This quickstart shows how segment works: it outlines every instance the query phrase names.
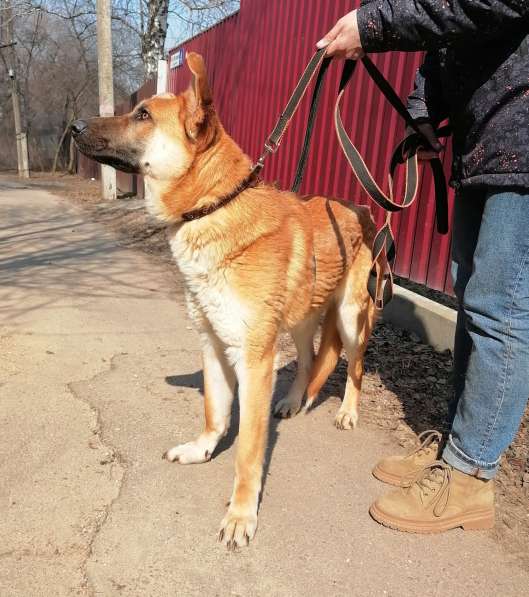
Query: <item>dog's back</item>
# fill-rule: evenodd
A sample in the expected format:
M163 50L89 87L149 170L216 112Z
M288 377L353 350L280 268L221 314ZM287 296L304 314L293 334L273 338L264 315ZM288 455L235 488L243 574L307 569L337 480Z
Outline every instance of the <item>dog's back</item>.
M330 297L345 281L350 270L354 267L352 279L358 291L358 298L362 303L367 297L366 285L371 263L371 249L376 230L368 208L355 206L349 202L317 196L306 200L305 207L309 212L313 228L313 237L316 274L316 282L312 306L316 307L328 301Z

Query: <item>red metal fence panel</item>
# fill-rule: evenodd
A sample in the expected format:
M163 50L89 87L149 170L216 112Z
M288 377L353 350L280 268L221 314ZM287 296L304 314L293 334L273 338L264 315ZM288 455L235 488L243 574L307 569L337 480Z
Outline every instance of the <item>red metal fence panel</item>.
M260 153L265 139L285 105L302 71L315 49L315 44L340 16L351 10L354 3L348 0L242 0L240 12L169 52L171 56L180 49L199 52L205 57L217 109L225 128L248 154L255 159ZM436 232L432 177L426 170L421 178L420 197L414 206L394 218L397 247L396 273L439 290L451 291L448 273L450 241ZM344 124L380 183L385 182L392 150L403 135L404 127L401 120L370 81L362 69L358 68L343 104ZM331 66L314 132L313 143L302 192L327 194L349 199L359 204L368 204L369 200L352 175L335 137L332 112L341 66L337 63ZM277 154L268 159L264 174L266 179L276 181L285 189L290 186L301 146L309 102L305 100L293 121ZM376 63L404 100L412 87L414 76L422 58L420 53L392 53L373 57ZM185 64L169 72L169 91L177 93L189 86L190 74ZM380 209L371 204L377 223L381 224L383 216ZM446 153L445 164L448 173L450 156ZM450 212L454 200L450 195Z
M286 103L302 71L315 49L315 44L337 19L359 3L347 0L242 0L239 12L169 52L170 57L181 49L200 52L205 58L217 109L225 128L247 154L255 158L260 154L264 141ZM439 290L452 291L449 273L450 238L436 233L432 178L429 171L423 170L418 201L403 213L394 216L393 225L397 242L396 274ZM359 67L344 100L342 109L344 124L381 185L388 189L386 180L392 149L403 136L404 124ZM354 178L336 139L332 112L342 65L336 63L331 66L315 126L311 153L301 191L342 197L358 204L369 204L379 225L384 221L382 211L370 201ZM309 104L307 97L293 120L278 153L268 159L264 173L266 180L277 181L282 188L290 187L301 146ZM374 56L374 61L404 100L411 89L416 71L422 59L421 53L392 53ZM190 73L184 64L169 71L168 90L178 94L190 84ZM119 108L121 113L133 107L138 101L155 93L155 81L149 81ZM143 193L142 178L119 174L118 182L119 191ZM94 177L94 163L82 158L79 165L79 172ZM451 156L448 149L444 158L447 175ZM454 196L451 191L449 201L451 214ZM401 189L402 178L399 173L396 187Z

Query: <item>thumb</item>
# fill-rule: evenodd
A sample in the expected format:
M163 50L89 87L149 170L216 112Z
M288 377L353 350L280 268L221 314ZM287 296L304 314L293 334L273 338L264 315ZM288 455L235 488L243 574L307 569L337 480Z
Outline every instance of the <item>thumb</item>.
M334 41L340 32L342 27L342 26L339 20L335 25L321 40L317 42L316 47L320 49L327 47L332 41Z
M430 145L435 151L439 152L443 147L439 140L431 123L422 123L417 126Z

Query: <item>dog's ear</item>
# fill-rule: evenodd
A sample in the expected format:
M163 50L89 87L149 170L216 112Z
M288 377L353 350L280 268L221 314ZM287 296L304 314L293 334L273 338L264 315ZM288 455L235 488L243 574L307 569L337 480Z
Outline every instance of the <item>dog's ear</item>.
M186 61L193 75L193 81L192 90L187 91L188 105L188 116L186 120L186 129L189 136L197 141L199 137L206 137L207 144L215 137L206 133L215 131L216 125L216 118L212 100L212 95L207 76L205 64L201 55L191 52L186 55Z
M197 103L204 108L212 104L212 96L208 81L206 69L203 57L199 54L192 52L186 54L186 60L194 78L194 90Z

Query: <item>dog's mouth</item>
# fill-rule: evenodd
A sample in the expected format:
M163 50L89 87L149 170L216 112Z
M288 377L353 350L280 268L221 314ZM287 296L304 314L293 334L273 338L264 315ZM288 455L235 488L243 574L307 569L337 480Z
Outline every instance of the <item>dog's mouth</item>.
M127 173L136 174L140 174L140 168L139 153L137 149L131 149L123 147L114 147L112 143L107 139L92 132L88 126L82 121L75 121L71 128L72 135L79 151L88 157L102 164L109 165L116 169ZM82 127L78 125L78 122L82 122Z
M98 162L112 167L123 172L133 174L140 174L139 162L130 160L131 159L116 155L107 155L103 153L101 154L97 154L87 155Z

